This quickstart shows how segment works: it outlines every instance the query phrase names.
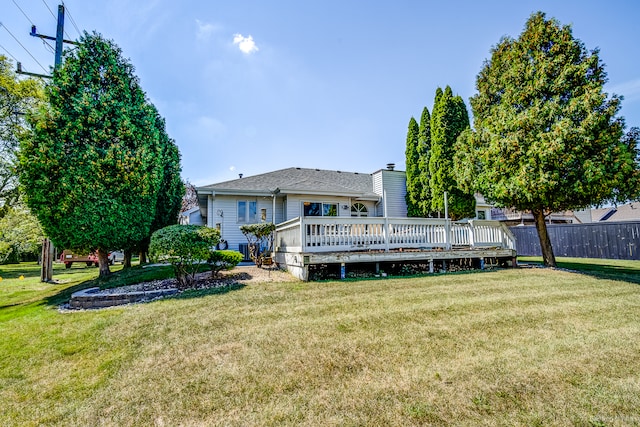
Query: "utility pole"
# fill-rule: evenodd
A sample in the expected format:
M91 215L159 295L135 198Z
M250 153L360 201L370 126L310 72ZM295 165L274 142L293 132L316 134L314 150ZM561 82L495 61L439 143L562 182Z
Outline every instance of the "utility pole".
M58 12L56 37L39 34L37 32L36 26L32 24L30 35L34 37L55 41L55 56L54 69L57 69L61 65L62 61L63 43L78 45L79 43L69 40L64 39L64 21L65 9L63 4L58 6ZM17 64L17 73L32 76L46 78L50 78L53 76L27 72L22 70L22 66L19 61Z
M50 36L42 35L37 33L36 26L32 24L30 36L56 41L55 42L55 58L54 69L58 68L62 62L63 43L78 45L78 43L73 41L63 39L64 31L64 5L60 4L58 8L57 29L55 38ZM53 279L53 268L54 248L49 238L44 238L43 243L41 257L41 282L51 282ZM17 62L17 73L46 78L52 78L52 76L38 74L22 71L21 62Z

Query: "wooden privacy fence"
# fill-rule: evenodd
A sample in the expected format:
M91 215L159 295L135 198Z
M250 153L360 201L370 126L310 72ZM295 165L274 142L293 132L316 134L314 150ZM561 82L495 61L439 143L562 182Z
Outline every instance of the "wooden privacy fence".
M547 225L555 256L569 257L640 260L640 221L627 222L579 224L567 224ZM516 239L516 248L518 255L529 256L541 256L539 238L535 226L515 226L510 228Z

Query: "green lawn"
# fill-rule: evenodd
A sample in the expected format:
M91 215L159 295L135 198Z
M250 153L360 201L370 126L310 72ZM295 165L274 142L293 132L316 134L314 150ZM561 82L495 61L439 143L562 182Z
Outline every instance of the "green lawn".
M516 269L474 273L342 282L254 284L220 293L195 292L172 299L95 311L60 313L55 306L74 289L95 284L96 269L56 270L54 277L65 284L39 284L37 266L28 265L22 281L15 267L0 266L0 426L72 425L380 425L626 426L640 424L640 287L634 280L640 273L640 261L623 264L621 280L611 280L617 264L591 259L586 265L600 264L608 277L545 269ZM126 279L113 278L105 286L135 279L138 274L167 275L167 270L148 273L138 269Z

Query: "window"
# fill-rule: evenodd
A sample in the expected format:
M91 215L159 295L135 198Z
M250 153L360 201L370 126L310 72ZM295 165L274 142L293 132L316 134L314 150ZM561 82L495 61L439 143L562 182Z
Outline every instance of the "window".
M303 202L303 208L304 216L338 216L338 205L334 203L307 202Z
M364 217L368 216L368 211L367 207L363 204L358 202L359 203L354 203L351 207L351 216L354 217Z
M253 223L257 222L257 202L253 201L238 201L237 220L238 223Z
M486 211L482 210L481 211L477 211L477 219L481 220L485 220L486 218Z

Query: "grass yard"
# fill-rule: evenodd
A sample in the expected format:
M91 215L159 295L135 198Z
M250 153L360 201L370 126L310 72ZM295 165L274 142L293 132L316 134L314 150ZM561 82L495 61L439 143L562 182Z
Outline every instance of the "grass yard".
M68 282L56 285L39 284L39 272L22 280L3 265L0 270L0 426L73 425L143 426L208 425L240 426L251 425L428 425L617 426L640 425L640 288L640 262L629 262L619 280L613 280L615 264L591 260L609 268L587 274L537 268L419 277L337 282L253 284L223 292L192 292L172 299L95 311L60 313L56 307L73 289L94 284L96 269L57 270L54 277Z

